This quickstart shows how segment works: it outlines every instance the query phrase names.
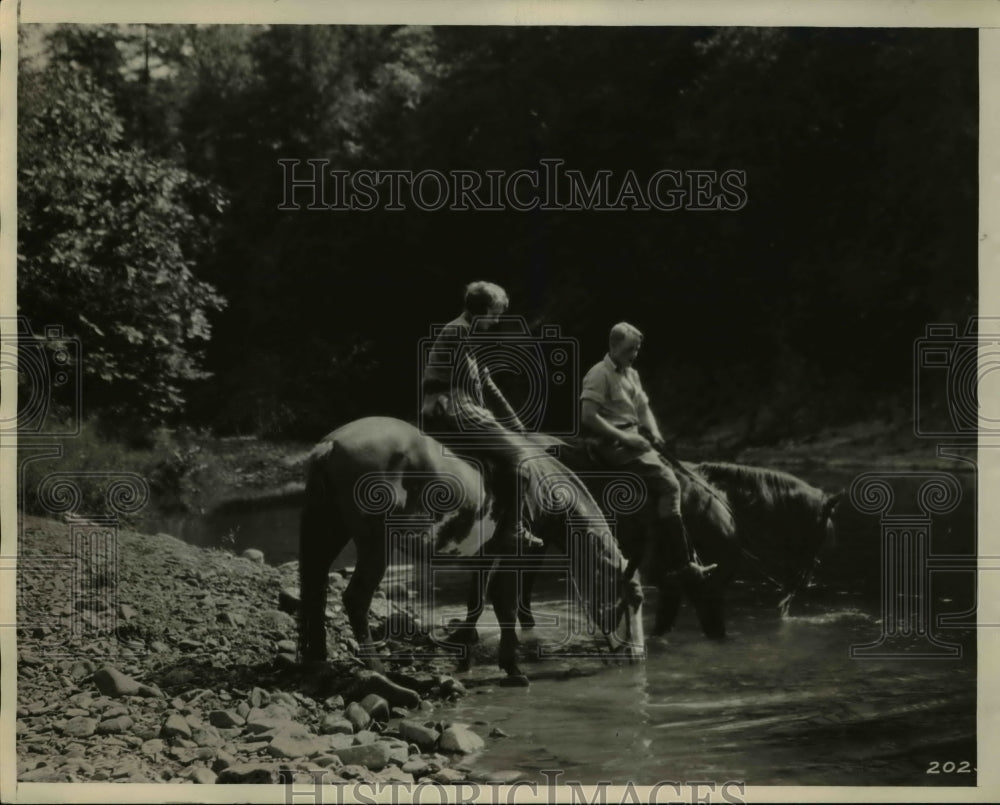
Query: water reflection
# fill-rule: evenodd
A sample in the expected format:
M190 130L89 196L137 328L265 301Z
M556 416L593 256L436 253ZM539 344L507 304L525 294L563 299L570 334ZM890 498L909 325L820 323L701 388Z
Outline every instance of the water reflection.
M956 662L850 660L848 646L865 638L876 623L871 615L854 611L818 613L784 621L747 610L733 613L739 628L721 645L698 638L692 617L641 665L614 667L590 660L581 678L559 679L540 662L527 668L536 679L529 691L492 687L488 696L471 696L456 705L454 718L500 725L512 738L491 742L477 764L492 770L517 768L542 781L541 772L558 759L567 778L586 783L692 779L743 780L750 784L974 784L975 774L944 780L927 778L927 767L944 753L975 762L975 652ZM496 671L488 666L471 672L472 681L491 678Z
M948 628L947 616L975 610L975 578L970 572L934 573L928 592L930 622L942 637L961 646L962 656L953 660L850 659L850 647L876 641L882 630L880 519L843 506L838 513L838 548L824 555L812 587L793 602L790 617L780 620L775 610L779 595L769 583L749 573L729 589L729 639L719 644L703 639L691 610L686 606L666 644L650 643L648 661L634 666L605 664L598 660L550 660L525 664L534 681L529 689L498 687L495 660L471 670L467 680L490 693L470 695L453 706L452 719L501 727L511 738L491 740L475 764L491 770L518 769L544 783L544 769L562 769L566 779L585 783L704 779L745 781L749 784L974 785L976 777L976 637L972 629ZM297 557L298 505L223 514L179 524L171 533L201 545L219 545L224 535L233 534L235 548L259 547L274 565ZM974 475L958 473L965 494L958 510L933 520L930 554L968 556L976 553ZM558 624L568 618L565 577L547 573L537 586L539 628L525 636L525 650L557 640ZM463 615L464 575L437 578L435 624ZM836 468L808 478L830 490L849 487L857 471ZM481 622L485 646L495 646L498 629L489 609ZM965 772L927 773L933 762L951 761ZM353 555L345 552L336 565L353 565ZM584 676L562 678L567 667Z

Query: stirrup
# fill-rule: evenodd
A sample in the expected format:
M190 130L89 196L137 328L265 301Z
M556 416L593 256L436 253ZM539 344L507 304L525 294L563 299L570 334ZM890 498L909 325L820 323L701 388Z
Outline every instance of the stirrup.
M701 564L696 560L692 560L678 572L689 575L699 580L704 580L712 571L718 567L717 563L706 566Z
M694 560L689 560L686 564L674 567L664 573L669 578L679 579L682 578L688 578L700 581L706 579L709 575L718 565L715 564L704 566Z
M520 529L513 535L506 535L502 541L491 540L500 553L506 553L510 551L521 552L528 550L539 550L545 546L545 542L526 529Z

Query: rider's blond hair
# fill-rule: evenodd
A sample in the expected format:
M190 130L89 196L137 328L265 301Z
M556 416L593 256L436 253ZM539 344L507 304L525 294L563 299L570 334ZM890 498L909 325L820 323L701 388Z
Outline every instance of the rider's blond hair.
M487 314L491 308L502 307L505 311L509 304L509 299L505 290L500 286L494 283L486 281L475 281L466 285L464 295L464 308L470 315L477 316Z
M633 325L627 322L619 322L612 327L609 336L609 344L612 348L627 339L633 339L641 343L644 337L641 331Z

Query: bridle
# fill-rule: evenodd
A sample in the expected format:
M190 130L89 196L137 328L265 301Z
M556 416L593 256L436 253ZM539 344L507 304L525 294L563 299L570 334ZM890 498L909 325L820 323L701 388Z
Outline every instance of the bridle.
M741 536L736 515L725 496L707 481L692 471L679 460L663 449L657 448L657 453L675 469L697 484L727 510L736 527L736 541L739 551L758 574L775 585L784 596L779 604L779 608L785 613L790 602L808 583L820 562L818 548L807 566L798 572L792 582L784 583L779 581L766 569L765 564L756 554L745 545L745 539Z

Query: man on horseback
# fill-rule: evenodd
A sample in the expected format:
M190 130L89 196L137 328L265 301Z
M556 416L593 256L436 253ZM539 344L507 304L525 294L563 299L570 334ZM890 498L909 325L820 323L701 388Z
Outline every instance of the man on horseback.
M533 548L541 546L541 541L523 529L520 503L523 497L518 494L521 478L519 470L523 441L501 423L487 406L487 393L499 404L516 432L525 430L505 397L490 376L487 367L479 364L469 342L472 333L488 330L508 308L509 300L505 289L493 283L478 280L465 286L463 314L444 326L437 337L425 363L422 380L422 420L425 428L456 453L482 461L491 480L496 524L491 546L496 553L515 553L518 547Z
M696 562L681 515L681 488L673 469L661 454L664 443L638 374L633 365L643 340L642 332L628 322L620 322L610 330L608 354L590 369L583 379L581 394L581 423L594 439L595 451L600 461L611 467L635 473L643 478L656 504L656 520L650 524L644 544L633 561L637 564L649 552L664 567L701 579L710 570Z

